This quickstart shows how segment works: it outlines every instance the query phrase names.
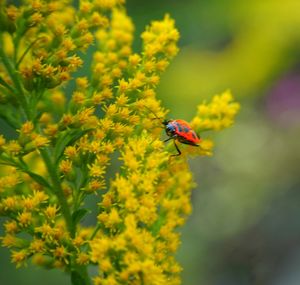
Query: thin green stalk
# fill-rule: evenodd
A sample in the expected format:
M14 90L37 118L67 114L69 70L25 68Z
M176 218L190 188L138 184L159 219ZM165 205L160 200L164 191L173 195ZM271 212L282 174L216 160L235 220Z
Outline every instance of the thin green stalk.
M26 55L37 41L43 38L41 37L34 40L34 41L29 44L29 45L23 53L19 60L18 60L16 64L16 68L17 70L19 66Z
M101 224L98 223L96 227L90 237L89 240L91 240L95 237L97 233L100 229L101 228Z
M60 183L59 178L56 171L56 167L52 161L48 149L44 149L40 150L42 157L45 163L53 185L53 189L54 193L58 199L59 201L62 212L65 219L68 230L70 233L71 237L75 237L75 225L73 225L70 209L67 203L67 201L64 195L63 190Z
M14 93L16 93L16 91L4 80L1 76L0 79L0 84L7 88L8 90Z
M3 50L2 46L0 44L0 59L3 63L9 75L12 80L17 91L19 96L18 97L20 103L23 107L26 115L29 120L31 117L30 113L31 113L28 107L28 103L25 96L22 86L22 85L19 80L19 77L17 72L13 67L13 66L10 61L7 57Z

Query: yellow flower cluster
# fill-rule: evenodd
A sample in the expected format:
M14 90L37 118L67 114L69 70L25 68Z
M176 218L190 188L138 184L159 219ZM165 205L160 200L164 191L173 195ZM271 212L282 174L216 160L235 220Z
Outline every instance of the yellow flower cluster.
M235 103L232 95L230 91L226 91L219 95L214 96L212 102L208 103L210 104L203 103L198 106L198 111L195 118L191 121L191 127L200 132L210 130L218 131L228 127L232 125L234 121L236 115L239 110L240 106L236 101Z
M122 0L81 0L78 8L72 7L68 1L24 0L20 6L6 5L5 1L0 2L0 109L1 117L13 131L13 136L0 135L0 215L6 218L4 225L5 234L1 237L2 245L11 249L11 258L17 267L25 264L30 257L35 264L49 268L59 268L69 273L73 284L90 285L92 277L95 285L130 284L180 284L180 267L174 257L180 243L178 228L183 225L191 210L190 195L195 185L185 157L192 154L211 155L213 142L203 138L199 147L189 146L182 147L183 156L174 158L170 156L175 152L173 144L165 145L160 138L162 128L158 118L164 118L167 112L156 98L156 89L161 75L178 51L177 44L179 34L174 25L174 21L167 15L160 21L153 21L142 34L142 51L135 54L132 49L134 25L126 13ZM197 132L222 129L231 125L239 107L228 91L219 96L215 96L210 104L201 104L190 126ZM83 53L95 42L90 74L72 79L72 75L83 63ZM97 202L97 211L91 211L86 198L93 194ZM97 275L90 277L86 267L96 265L99 270ZM82 222L84 218L95 224L87 228ZM66 86L67 81L72 81L74 87Z
M160 140L155 140L145 131L141 136L129 139L127 144L121 154L122 166L121 171L111 183L109 191L103 195L98 218L99 224L98 231L94 239L90 242L91 250L91 260L99 265L100 276L95 278L95 284L106 284L102 279L115 280L116 284L180 284L179 274L181 269L175 260L173 254L177 250L179 243L179 235L176 228L184 223L187 216L191 212L190 197L190 191L193 185L192 176L188 170L187 165L181 162L174 162L170 167L168 161L169 153L160 151L163 146ZM171 177L176 172L176 178Z

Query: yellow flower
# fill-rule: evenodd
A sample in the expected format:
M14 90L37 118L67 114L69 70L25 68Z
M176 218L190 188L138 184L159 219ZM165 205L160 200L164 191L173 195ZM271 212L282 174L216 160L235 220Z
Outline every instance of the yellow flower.
M89 262L90 258L88 254L84 252L80 252L77 257L76 260L76 262L80 265L87 265Z
M72 170L72 161L68 160L63 160L60 162L59 169L60 171L65 174L69 174Z
M2 241L2 246L7 247L7 248L16 247L17 245L18 240L17 239L15 235L11 234L7 234L3 237L1 237Z
M141 57L137 54L132 54L134 55L130 55L129 58L129 63L132 64L130 65L134 67L136 66L140 63L141 59Z
M125 92L129 90L129 83L127 82L123 79L122 79L120 80L119 81L119 85L118 89L119 87L119 92L122 93L127 93Z
M54 258L55 257L59 260L63 261L67 264L69 262L67 258L69 254L67 250L64 246L60 246L56 247L53 251Z
M59 209L56 205L49 205L44 211L44 213L45 217L51 221L55 221L53 220L57 217L57 213Z
M91 108L85 108L77 113L75 117L76 121L82 125L87 124L93 120L94 109L93 107Z
M111 248L111 244L110 239L103 236L102 238L98 238L93 240L90 242L91 250L91 260L94 262L96 262L102 259L106 255L107 251Z
M99 261L99 267L101 271L106 272L111 270L112 269L112 265L109 258L105 258Z
M31 134L32 130L33 132L34 127L33 123L30 121L28 121L24 123L21 128L20 131L22 134L27 135Z
M95 0L94 3L95 6L102 9L111 9L119 2L116 0Z
M76 84L79 89L83 89L83 90L87 88L88 86L88 81L87 77L78 77L76 80Z
M17 268L21 267L24 263L25 264L26 259L28 254L26 250L22 250L20 251L12 251L12 256L11 258L13 263L15 263Z
M5 146L5 150L10 153L18 154L21 150L22 149L21 147L17 141L12 140L8 142Z
M35 134L34 133L31 135L32 143L36 148L40 148L45 146L48 145L49 141L46 137L42 136L43 135Z
M70 159L74 159L78 153L77 154L77 150L75 146L69 146L65 149L64 153L66 157Z
M31 15L29 22L30 20L30 25L33 26L34 26L40 23L41 21L42 23L43 18L42 14L37 12L38 13L33 13L35 14Z
M107 27L109 24L109 22L108 18L103 15L99 14L101 13L93 12L92 16L91 14L91 20L90 18L91 24L94 27Z
M33 210L37 205L36 200L32 199L32 197L25 197L27 198L23 198L22 203L22 207L23 205L24 209L29 210Z
M7 7L6 12L8 17L13 21L17 20L16 19L19 15L19 11L17 7L16 6L10 5L11 6Z
M44 112L41 116L39 120L40 123L43 124L49 124L47 123L51 122L52 118L51 114L47 113L48 112Z
M140 166L140 163L138 159L137 159L134 154L130 149L123 154L122 160L124 161L124 165L133 171L137 171Z
M42 224L40 227L36 227L34 232L41 233L43 238L51 238L49 239L53 238L53 237L55 233L55 229L47 223Z
M13 173L11 174L0 178L0 189L3 188L12 188L16 186L17 184L21 183L21 181L19 175L17 173Z
M32 221L32 214L29 212L21 212L23 213L19 213L18 217L18 221L19 223L22 227L26 227L30 225L31 225Z
M30 247L31 251L35 253L40 253L44 251L45 251L46 246L44 241L40 239L35 239L31 242Z
M32 199L33 200L37 203L42 203L44 202L49 198L47 194L42 191L34 191Z
M18 207L19 206L17 198L13 196L9 196L11 197L8 197L4 199L3 198L2 204L4 209L7 210L16 210Z
M73 92L72 96L72 100L73 100L75 104L81 105L85 103L86 97L84 93L85 92L76 91L74 92Z
M117 209L113 208L112 209L108 216L106 223L107 227L111 227L119 223L121 220L118 212Z
M103 166L96 164L92 164L94 165L88 165L88 167L90 171L90 176L95 177L101 177L103 176L105 172L105 168Z
M18 230L18 226L16 222L17 221L6 221L4 224L5 230L7 233L11 233L12 234L17 232Z
M56 136L58 133L58 125L56 124L48 124L44 130L44 133L49 136L52 137Z

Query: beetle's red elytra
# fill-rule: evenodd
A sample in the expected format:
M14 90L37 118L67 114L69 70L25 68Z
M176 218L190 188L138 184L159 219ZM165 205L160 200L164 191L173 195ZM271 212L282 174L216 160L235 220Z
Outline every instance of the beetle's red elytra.
M166 134L170 137L169 138L165 140L165 142L170 140L173 139L174 143L175 146L178 153L171 156L177 156L181 155L181 152L176 143L176 140L180 142L180 143L187 144L189 145L198 147L201 140L199 136L196 133L185 120L177 119L175 120L165 120L162 122L165 127Z

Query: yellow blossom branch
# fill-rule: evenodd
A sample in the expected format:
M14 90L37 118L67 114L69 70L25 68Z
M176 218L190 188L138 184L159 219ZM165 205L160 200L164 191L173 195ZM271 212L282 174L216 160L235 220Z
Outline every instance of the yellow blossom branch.
M179 228L184 224L191 211L191 192L195 185L186 159L192 155L212 155L213 142L204 131L219 131L232 125L239 108L229 91L213 97L211 102L200 104L187 131L200 133L199 145L182 145L178 136L169 136L174 141L166 146L161 137L162 128L166 127L162 122L168 112L156 97L156 89L162 74L178 51L177 43L180 36L174 21L168 14L161 21L153 21L141 35L143 41L141 52L134 53L132 49L134 26L123 5L125 0L81 0L78 8L72 7L68 1L43 1L29 0L21 3L20 7L0 5L0 36L2 40L0 44L0 115L15 132L14 140L0 134L0 215L6 218L2 245L11 249L12 260L18 268L30 258L35 264L48 268L59 268L70 274L72 285L91 285L88 266L97 266L99 272L92 278L95 285L139 284L168 285L179 284L181 267L174 257L180 243ZM84 64L83 53L93 42L95 47L90 73L80 78L73 73ZM94 212L88 206L89 195L97 202L97 208ZM183 155L171 158L176 150L174 145L175 139ZM70 95L65 87L72 80L75 84L75 88ZM84 219L96 221L94 225L86 226ZM178 130L179 136L185 130Z

